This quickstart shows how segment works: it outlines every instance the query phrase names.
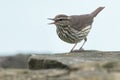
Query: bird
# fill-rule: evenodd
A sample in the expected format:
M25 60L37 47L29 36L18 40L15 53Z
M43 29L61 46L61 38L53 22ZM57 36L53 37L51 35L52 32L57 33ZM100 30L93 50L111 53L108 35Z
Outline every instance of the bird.
M70 51L70 52L74 52L74 49L78 43L80 43L83 39L84 41L82 45L79 49L78 51L84 50L82 49L87 40L87 36L90 31L91 30L94 19L97 15L98 13L102 11L105 7L99 7L92 12L88 14L74 15L70 15L70 16L63 14L59 14L57 15L53 18L48 18L48 19L53 21L54 22L48 24L52 24L56 25L56 30L57 34L62 41L63 39L63 41L71 44L75 44L74 45Z

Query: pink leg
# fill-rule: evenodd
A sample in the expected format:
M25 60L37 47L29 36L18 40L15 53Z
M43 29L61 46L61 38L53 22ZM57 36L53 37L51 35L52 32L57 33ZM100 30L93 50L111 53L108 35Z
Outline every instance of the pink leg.
M86 42L87 41L87 37L86 39L85 37L84 42L80 48L79 50L82 50L82 48Z
M70 51L71 53L73 51L77 44L77 42L72 48Z

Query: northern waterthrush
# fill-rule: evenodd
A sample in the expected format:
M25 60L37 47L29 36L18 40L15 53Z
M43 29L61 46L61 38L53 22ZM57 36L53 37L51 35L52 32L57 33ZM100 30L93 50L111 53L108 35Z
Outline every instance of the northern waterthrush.
M53 23L49 23L51 24L55 24L57 28L57 34L61 40L66 41L64 42L75 44L71 50L71 52L72 52L76 45L83 40L84 40L84 42L80 48L79 50L81 50L83 46L87 40L87 36L91 29L94 17L96 17L96 16L100 11L104 9L104 7L99 7L91 13L89 14L77 15L73 15L69 16L62 14L58 15L54 18L53 19L51 18L47 18L54 21Z

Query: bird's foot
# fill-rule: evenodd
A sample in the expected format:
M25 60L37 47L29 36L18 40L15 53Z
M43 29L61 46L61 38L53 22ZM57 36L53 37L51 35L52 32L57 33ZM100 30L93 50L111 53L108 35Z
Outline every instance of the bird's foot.
M82 48L78 49L80 50L73 50L69 52L81 52L85 50Z

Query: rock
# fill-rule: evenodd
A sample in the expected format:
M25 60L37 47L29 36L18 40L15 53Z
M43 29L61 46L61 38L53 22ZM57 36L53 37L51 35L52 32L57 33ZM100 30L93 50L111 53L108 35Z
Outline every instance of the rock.
M55 68L53 69L57 68L61 69L59 68L63 69L67 69L70 68L66 65L62 63L55 60L45 59L39 59L31 58L30 60L29 58L28 66L29 64L28 68L31 69L35 70L42 69L50 69Z
M14 56L6 56L0 57L0 67L5 68L19 68L24 69L22 68L27 68L27 64L28 58L30 55L18 54Z
M47 69L52 68L65 68L69 69L69 66L72 65L80 63L90 62L94 62L92 63L100 61L102 62L109 61L119 61L120 59L120 53L118 52L110 52L94 51L82 51L84 52L74 53L59 54L55 54L51 55L49 54L42 55L44 54L35 55L31 56L28 61L28 65L30 69L45 69L49 68ZM105 66L103 67L108 67L106 66Z
M30 69L11 69L7 68L7 69L0 68L0 80L120 80L120 53L119 51L115 52L111 52L95 51L91 50L93 51L86 51L74 53L54 54L38 54L30 56L27 63L28 63L28 68ZM25 61L27 59L26 57Z
M49 69L45 70L47 69L42 70L44 69L40 70L35 70L19 69L0 69L0 80L119 80L120 78L120 74L118 73L109 73L105 72L93 71L84 71L78 70L69 72L68 70L62 69L64 70L60 69Z

